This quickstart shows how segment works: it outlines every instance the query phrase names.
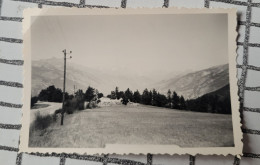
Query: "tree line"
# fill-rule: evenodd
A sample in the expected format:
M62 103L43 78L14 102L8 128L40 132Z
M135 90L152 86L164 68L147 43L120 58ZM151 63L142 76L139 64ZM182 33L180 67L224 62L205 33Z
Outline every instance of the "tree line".
M229 90L229 85L228 85L218 90L210 93L209 93L195 99L185 99L182 95L178 95L176 91L168 90L166 95L162 94L154 89L152 90L144 89L141 93L137 90L133 92L133 91L128 88L126 91L120 91L117 86L107 97L111 99L121 99L122 104L126 105L130 102L137 103L154 106L175 109L192 111L201 112L218 113L225 114L231 114L231 106ZM65 109L67 113L72 113L76 110L82 110L87 107L84 107L84 102L88 102L87 108L95 108L100 101L99 99L104 96L103 94L98 92L98 90L94 88L89 86L85 92L80 89L73 94L75 95L71 95L66 92L65 95ZM53 102L62 102L63 98L63 94L62 90L52 85L40 91L39 95L31 98L31 108L38 100L42 101Z
M182 110L186 110L200 112L216 113L227 114L231 114L231 105L229 91L229 85L228 85L218 90L204 95L195 99L189 99L185 100L185 99L182 95L178 95L176 91L172 91L169 89L166 95L160 93L154 89L149 91L147 88L141 93L137 90L133 92L128 88L126 91L120 91L117 86L113 92L112 90L110 94L106 96L112 99L121 99L121 102L126 105L130 102L139 103L141 104L168 108Z
M229 84L217 90L210 93L208 93L198 98L189 100L186 101L188 106L186 107L189 109L193 111L202 112L219 113L222 114L231 114L231 107L230 92L230 88Z
M140 103L140 104L156 106L160 107L164 107L176 109L185 109L187 108L185 100L183 96L179 96L175 91L173 92L172 93L170 89L167 93L167 96L164 95L154 89L152 90L148 90L147 88L141 93L137 90L133 92L128 88L126 91L119 91L119 89L117 86L114 91L111 91L111 94L110 94L106 96L112 99L121 99L122 103L126 105L129 102Z
M80 89L74 93L74 95L66 93L65 91L65 111L70 114L74 112L76 110L82 110L86 107L84 107L84 102L88 102L87 107L90 108L96 107L96 105L101 97L103 97L103 94L98 92L98 90L94 88L89 86L85 92L82 92L84 91ZM31 107L32 107L38 102L36 101L56 102L57 102L61 103L63 100L63 93L61 89L57 88L53 85L51 85L45 89L41 90L38 96L31 97Z

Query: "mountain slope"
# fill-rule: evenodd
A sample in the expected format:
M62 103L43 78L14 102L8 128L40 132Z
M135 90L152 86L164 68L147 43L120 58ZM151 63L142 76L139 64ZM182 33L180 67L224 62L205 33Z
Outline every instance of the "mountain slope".
M63 85L63 77L64 71L63 73L64 68L62 59L57 59L53 58L53 59L42 60L38 61L33 61L32 64L32 95L37 95L42 89L46 88L51 85L54 85L59 88L62 89ZM78 88L85 89L85 83L86 85L87 86L93 84L100 84L101 80L90 71L87 69L83 72L78 69L75 68L75 66L67 64L67 71L66 76L67 74L66 83L67 91L72 94L74 86L75 84Z
M166 93L170 88L172 91L176 91L179 95L183 95L186 99L189 99L196 98L210 92L214 91L223 87L229 83L229 79L228 64L217 66L216 66L206 69L199 71L194 72L183 75L180 75L176 77L167 80L161 81L156 84L155 83L155 88L159 91L163 93Z
M108 94L118 86L120 90L125 90L129 87L132 91L138 89L141 93L146 88L150 89L154 88L161 93L167 94L168 89L176 91L179 95L183 95L187 99L196 98L210 92L214 91L223 87L229 83L228 65L217 66L195 72L188 73L176 76L176 75L171 78L158 82L158 77L149 75L143 76L138 75L138 73L134 73L124 70L100 70L78 65L69 61L67 62L66 85L66 91L72 94L74 91L74 85L76 86L76 90L81 89L85 91L89 85L97 89L106 95ZM58 88L63 89L63 59L53 58L44 60L32 61L32 96L38 95L41 90L46 88L51 85L54 85ZM88 66L88 62L86 62L86 66Z
M72 94L74 91L74 85L76 86L76 90L79 89L86 90L88 86L94 87L104 94L108 94L118 86L120 90L125 90L128 88L135 90L137 89L142 90L147 86L147 84L151 82L151 79L147 77L135 75L124 74L124 72L119 72L110 70L104 71L97 70L87 67L74 64L69 61L67 62L66 85L66 91ZM46 88L51 85L56 85L54 86L58 88L63 89L63 72L64 68L63 63L63 59L54 58L50 59L32 61L32 96L38 95L41 90Z
M190 100L187 101L188 107L189 110L201 112L221 113L224 114L231 114L231 109L230 92L230 88L229 84L213 92L211 92L200 97L196 99Z

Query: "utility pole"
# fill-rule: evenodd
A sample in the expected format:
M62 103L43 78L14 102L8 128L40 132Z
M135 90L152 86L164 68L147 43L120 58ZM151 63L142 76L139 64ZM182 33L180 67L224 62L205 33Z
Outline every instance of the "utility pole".
M61 125L63 125L64 116L65 110L64 103L65 105L65 93L66 79L66 61L67 57L66 56L67 54L71 54L72 52L71 50L70 53L67 53L65 48L62 52L64 53L64 75L63 90L63 99L62 106L61 121ZM73 57L71 56L68 58L70 59Z

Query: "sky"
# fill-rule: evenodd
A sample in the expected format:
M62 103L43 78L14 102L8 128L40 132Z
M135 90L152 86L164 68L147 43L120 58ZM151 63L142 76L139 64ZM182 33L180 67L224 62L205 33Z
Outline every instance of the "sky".
M34 18L34 22L31 27L32 37L32 59L36 60L52 58L63 58L62 50L72 51L72 58L70 62L93 68L104 70L114 70L127 71L144 75L155 73L160 74L165 73L178 72L187 70L196 71L214 66L228 63L227 16L226 14L164 14L162 15L121 15L113 16L109 15L73 16L43 16Z

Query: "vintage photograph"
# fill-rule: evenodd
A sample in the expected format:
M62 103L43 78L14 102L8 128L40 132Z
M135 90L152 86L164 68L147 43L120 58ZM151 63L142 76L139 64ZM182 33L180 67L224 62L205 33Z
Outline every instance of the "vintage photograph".
M235 148L234 127L240 127L234 124L234 111L238 111L237 106L237 91L232 91L230 87L236 85L235 73L231 73L230 59L235 59L236 54L230 54L230 48L235 42L229 33L235 33L235 29L230 29L230 15L226 9L221 12L203 12L195 13L167 12L162 14L149 12L145 14L132 12L131 14L116 11L111 14L67 14L34 15L30 17L30 40L25 43L30 44L30 86L28 114L28 139L27 143L29 148L104 148L108 145L114 145L157 146L171 146L175 148Z

